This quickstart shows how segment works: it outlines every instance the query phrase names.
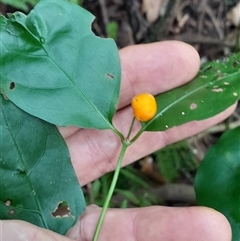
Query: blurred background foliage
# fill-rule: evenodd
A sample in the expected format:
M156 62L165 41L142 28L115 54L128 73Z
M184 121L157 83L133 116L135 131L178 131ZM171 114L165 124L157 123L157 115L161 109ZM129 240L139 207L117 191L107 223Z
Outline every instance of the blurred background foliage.
M70 0L92 12L96 17L92 27L95 34L102 37L110 37L115 39L119 49L134 44L148 43L165 40L179 40L191 44L199 52L202 63L221 57L231 52L238 52L240 44L240 4L238 0L206 0L200 1L192 0L96 0ZM216 142L223 132L240 125L240 108L239 105L235 112L225 121L197 135L177 143L168 146L126 167L122 168L114 196L111 202L111 207L119 207L123 208L153 205L186 206L195 205L195 194L193 188L193 181L198 167L208 148ZM83 187L87 204L94 203L102 207L112 179L113 173L109 173ZM0 0L0 12L4 15L18 10L27 14L39 0Z

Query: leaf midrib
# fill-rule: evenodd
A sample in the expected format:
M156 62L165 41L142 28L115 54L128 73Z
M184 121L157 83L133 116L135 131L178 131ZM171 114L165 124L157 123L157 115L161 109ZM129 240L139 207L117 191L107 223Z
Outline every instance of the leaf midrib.
M32 36L42 48L46 54L46 55L53 63L61 71L79 91L82 95L93 108L104 121L108 125L110 129L113 129L113 127L110 122L106 119L98 109L91 101L76 83L72 80L70 76L57 62L48 52L46 48L44 46L36 37L36 36L31 33L25 26L18 22L17 23L21 26ZM80 38L82 38L91 35L91 33L87 34Z
M146 130L149 125L159 117L163 115L164 111L165 112L173 106L179 102L193 94L194 94L200 90L209 86L210 86L210 81L206 83L205 83L197 88L189 92L183 96L179 98L170 104L166 107L160 112L150 121L145 125L144 126L142 132ZM216 82L223 81L223 79L228 78L229 78L229 75L234 76L239 74L239 71L235 71L237 72L230 73L223 78L222 80L218 80L217 78L211 81L215 83Z
M21 161L25 168L25 170L27 170L27 165L22 155L19 147L16 141L12 132L11 127L8 123L4 109L3 107L2 110L2 111L5 122L8 127L8 129L14 144L19 156ZM44 213L39 201L37 197L37 195L32 195L33 200L35 201L36 207L40 210L39 215L41 216L44 226L45 227L49 229L46 221L43 215L40 214L43 213ZM32 182L29 177L29 173L27 172L26 172L25 177L27 181L28 185L29 186L31 191L35 191L37 194L37 190L33 188Z

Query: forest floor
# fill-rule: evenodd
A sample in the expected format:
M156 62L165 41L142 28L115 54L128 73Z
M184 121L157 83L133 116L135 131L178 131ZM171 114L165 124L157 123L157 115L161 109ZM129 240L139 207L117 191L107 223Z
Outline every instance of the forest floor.
M240 4L238 0L204 0L200 1L194 0L113 0L83 0L80 4L96 16L93 26L93 30L97 36L114 38L119 49L129 45L154 42L165 40L180 40L191 44L198 52L201 58L202 63L216 59L224 56L231 52L238 52L240 44ZM206 131L184 141L175 144L151 155L144 158L132 166L123 169L116 194L112 202L112 206L142 206L155 204L176 205L193 205L195 201L193 186L194 175L207 149L214 144L224 131L228 128L233 128L240 125L240 107L238 107L234 113L225 121L213 127ZM93 202L101 205L104 195L112 175L111 173L84 188L89 203ZM17 10L0 2L0 13L4 14ZM157 192L158 198L155 197Z

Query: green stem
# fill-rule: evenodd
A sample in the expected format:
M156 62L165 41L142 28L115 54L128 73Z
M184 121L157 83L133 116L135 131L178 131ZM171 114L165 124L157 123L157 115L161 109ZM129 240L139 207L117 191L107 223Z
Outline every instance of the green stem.
M135 136L129 141L129 145L130 145L136 141L144 131L144 130L142 127Z
M135 117L133 117L130 128L128 134L126 138L128 140L130 137L130 135L132 131L135 120Z
M123 142L124 138L124 137L122 133L117 130L113 125L111 128L111 129L114 133L118 135Z
M104 218L105 215L115 188L118 178L121 167L122 161L127 148L130 145L125 141L123 141L122 148L118 159L116 168L114 174L112 182L108 193L102 209L95 231L93 239L93 241L97 241L102 225Z

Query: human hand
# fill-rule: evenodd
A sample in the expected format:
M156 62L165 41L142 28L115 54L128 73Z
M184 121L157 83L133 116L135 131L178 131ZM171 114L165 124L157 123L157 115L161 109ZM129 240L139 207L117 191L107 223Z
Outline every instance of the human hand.
M153 206L154 207L119 210L115 209L109 209L106 214L101 232L98 241L119 240L125 240L148 241L152 240L203 241L231 241L231 228L225 217L221 214L211 209L201 207L181 208L174 208ZM128 131L132 118L132 111L129 105L132 97L137 93L146 92L157 94L171 89L187 82L195 76L199 67L199 58L195 50L189 45L174 41L133 46L120 50L120 55L122 67L122 82L119 106L114 119L114 124L124 135ZM81 129L74 127L59 128L69 148L73 165L80 183L84 185L114 169L121 146L120 138L109 130L102 131L90 129ZM22 221L2 221L2 241L12 241L56 241L70 241L74 240L81 241L91 241L100 212L100 208L93 206L89 206L74 228L69 231L66 238L48 230L43 229ZM230 107L222 113L207 120L190 122L181 126L172 128L164 132L143 133L136 142L129 147L122 164L126 165L169 144L197 133L221 121L231 114L235 107ZM137 124L133 133L137 131Z

